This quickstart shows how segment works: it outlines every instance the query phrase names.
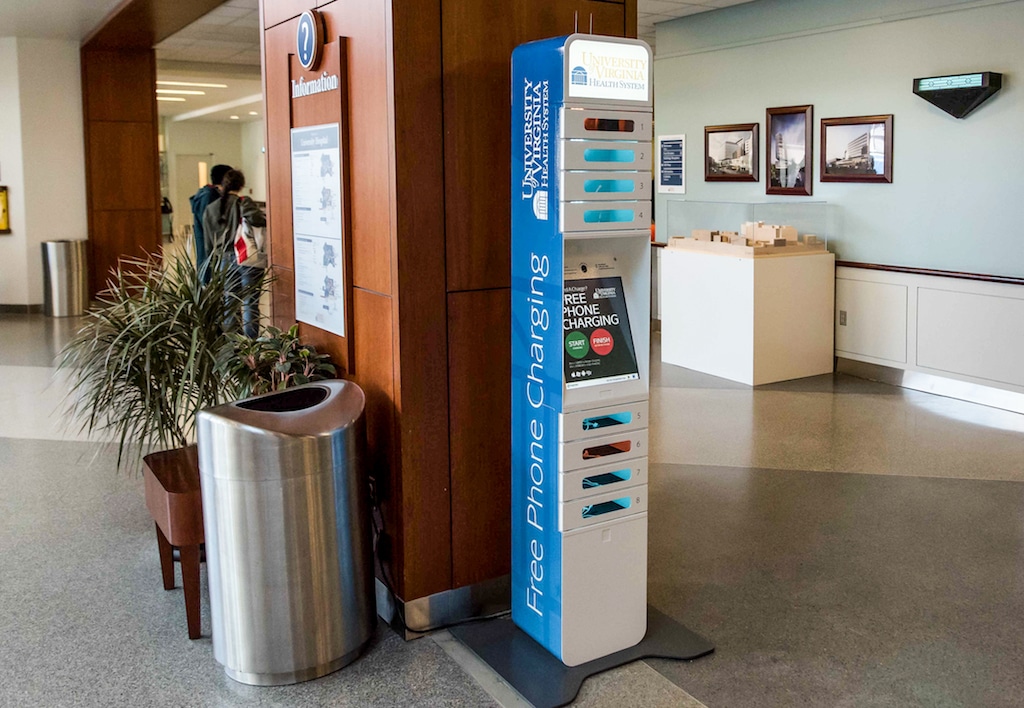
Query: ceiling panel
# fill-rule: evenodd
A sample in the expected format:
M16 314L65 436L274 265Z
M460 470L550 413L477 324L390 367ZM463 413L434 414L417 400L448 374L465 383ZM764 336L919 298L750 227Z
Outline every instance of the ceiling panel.
M259 49L260 33L258 0L228 0L228 1L156 46L157 60L259 66Z
M754 0L700 0L700 2L678 2L674 0L638 0L638 37L646 41L653 49L655 45L655 25L659 23L685 16L749 2Z
M0 36L81 40L85 37L115 8L120 4L120 0L78 0L71 2L64 0L0 0Z

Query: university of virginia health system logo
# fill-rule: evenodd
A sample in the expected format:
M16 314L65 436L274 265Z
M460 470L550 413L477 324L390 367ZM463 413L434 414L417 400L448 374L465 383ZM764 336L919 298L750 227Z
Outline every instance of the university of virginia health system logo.
M524 170L521 188L522 200L531 200L534 214L538 220L544 221L548 220L548 202L550 147L549 142L550 125L549 82L525 79L523 88L524 108L524 133L523 152Z
M642 44L604 42L579 39L571 42L568 49L568 65L572 67L569 77L569 97L641 101L649 101L649 50Z

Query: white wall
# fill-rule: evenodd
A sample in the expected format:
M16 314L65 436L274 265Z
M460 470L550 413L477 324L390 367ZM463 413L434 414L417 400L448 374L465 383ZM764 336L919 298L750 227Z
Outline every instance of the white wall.
M240 168L242 161L241 125L193 120L176 122L168 120L165 124L165 146L167 154L169 178L175 225L190 224L192 220L188 199L196 190L179 194L176 189L177 166L177 155L206 155L208 159L208 168L220 163Z
M836 312L835 343L836 355L845 359L879 365L908 372L917 372L1019 394L1017 398L1008 398L1002 403L986 400L988 404L1015 410L1024 410L1024 369L1020 366L1024 353L1024 286L1009 284L852 268L838 268L836 274Z
M1024 92L1017 84L1024 71L1024 2L929 0L762 0L658 25L655 67L656 129L659 134L687 134L687 195L678 197L657 196L659 241L672 235L666 207L667 199L756 202L797 201L802 198L765 196L764 124L766 107L810 104L814 106L813 199L839 205L838 235L828 245L843 260L1024 277L1024 198L1024 172L1020 168L1024 147ZM893 184L850 184L817 182L820 118L894 113ZM756 183L706 183L703 179L703 126L749 122L760 123L760 181ZM1004 89L964 120L956 119L911 93L913 78L989 70L1004 73Z
M266 201L266 157L264 149L265 126L263 120L244 123L242 129L242 159L241 168L246 176L246 193L253 199L257 201Z
M88 235L82 95L80 79L80 50L77 42L18 38L21 96L22 133L28 226L26 233L26 253L28 261L28 290L32 304L41 302L43 289L40 245L43 241L58 239L87 239Z
M21 133L21 122L18 71L17 42L16 38L0 38L0 106L4 106L0 113L0 185L8 186L8 203L11 234L0 234L0 304L29 304L26 268L25 267L25 190Z
M0 305L29 305L42 303L42 264L39 243L58 238L87 239L87 217L85 196L84 143L78 42L15 38L0 38L0 184L8 186L12 234L0 236Z

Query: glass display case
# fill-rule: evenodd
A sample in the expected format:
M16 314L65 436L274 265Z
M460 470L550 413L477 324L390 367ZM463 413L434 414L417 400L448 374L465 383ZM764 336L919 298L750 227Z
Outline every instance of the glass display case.
M836 206L823 201L777 202L751 203L671 200L667 206L667 224L663 233L659 228L659 240L669 241L673 237L693 237L694 231L742 234L742 224L749 222L762 222L766 225L789 226L795 228L802 244L804 235L812 234L828 248L828 242L837 237L838 222Z
M827 250L827 240L835 238L834 209L824 202L739 203L672 201L668 210L668 247L659 249L659 266L662 361L750 385L757 385L828 373L833 367L835 256Z

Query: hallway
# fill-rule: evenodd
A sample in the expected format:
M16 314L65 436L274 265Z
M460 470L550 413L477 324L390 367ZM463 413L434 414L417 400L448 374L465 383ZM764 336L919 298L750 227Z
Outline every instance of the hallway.
M577 706L1014 706L1024 697L1024 642L1018 625L1024 605L1024 416L839 375L752 388L659 363L657 345L652 358L649 601L717 645L714 655L691 663L649 660L609 672L586 683ZM212 658L207 601L203 603L203 639L187 640L181 591L162 591L153 528L143 503L141 479L115 474L112 454L99 443L64 431L58 415L62 382L52 380L52 357L73 330L74 321L0 313L0 480L0 663L8 667L0 691L0 705L510 706L523 704L446 632L405 643L382 624L368 653L348 668L317 681L287 687L255 688L231 682Z

